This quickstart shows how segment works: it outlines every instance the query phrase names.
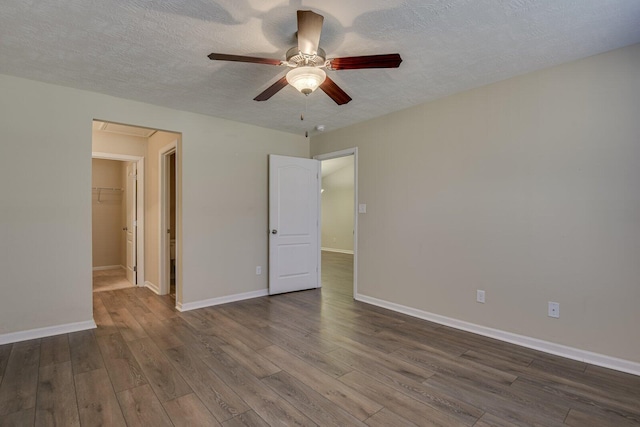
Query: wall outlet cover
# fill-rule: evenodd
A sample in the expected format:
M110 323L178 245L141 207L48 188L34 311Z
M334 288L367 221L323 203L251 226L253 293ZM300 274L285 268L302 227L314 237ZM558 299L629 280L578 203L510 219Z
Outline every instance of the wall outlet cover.
M260 266L256 266L256 275L261 275L262 271L262 267Z
M554 318L558 318L560 317L559 310L559 303L557 302L550 302L552 301L548 302L548 316Z

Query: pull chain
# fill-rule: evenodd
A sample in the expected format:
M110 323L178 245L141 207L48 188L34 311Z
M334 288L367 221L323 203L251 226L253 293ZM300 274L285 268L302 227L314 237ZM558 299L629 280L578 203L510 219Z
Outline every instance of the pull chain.
M304 121L304 118L307 112L307 97L305 94L305 106L304 111L305 112L301 113L300 120L303 121Z
M308 99L308 95L305 95L305 104L304 113L301 113L300 120L303 121L304 121L304 116L306 115L307 111ZM308 131L305 131L305 138L308 138Z

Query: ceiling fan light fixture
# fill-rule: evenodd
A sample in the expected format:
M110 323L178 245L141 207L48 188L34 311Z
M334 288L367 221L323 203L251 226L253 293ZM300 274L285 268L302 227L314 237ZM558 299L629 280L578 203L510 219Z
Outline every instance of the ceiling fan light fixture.
M338 105L343 105L348 103L353 99L331 79L326 74L323 69L336 70L345 70L391 68L397 68L403 60L398 53L332 58L327 60L326 52L319 47L324 17L310 10L297 10L297 45L288 49L285 56L286 60L219 53L211 53L208 57L212 60L230 61L288 67L292 69L284 76L280 78L254 98L255 101L266 101L289 84L305 95L309 95L319 87L328 96Z
M326 77L325 71L316 67L306 66L302 66L293 69L287 73L286 78L288 83L290 84L303 94L308 95L314 91L325 81Z

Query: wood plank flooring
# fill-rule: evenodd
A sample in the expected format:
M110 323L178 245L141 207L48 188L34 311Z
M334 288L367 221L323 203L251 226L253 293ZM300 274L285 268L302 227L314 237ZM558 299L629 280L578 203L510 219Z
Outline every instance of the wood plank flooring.
M94 293L94 312L99 329L0 346L0 426L267 426L271 425L396 426L640 426L640 377L588 365L448 328L354 301L352 297L352 256L325 252L323 256L323 289L255 299L182 313L175 311L171 297L159 297L143 287Z

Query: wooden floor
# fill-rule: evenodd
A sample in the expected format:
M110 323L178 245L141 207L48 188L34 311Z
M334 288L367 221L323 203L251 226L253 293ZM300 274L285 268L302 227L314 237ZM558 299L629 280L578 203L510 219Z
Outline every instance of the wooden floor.
M98 292L116 290L133 287L134 285L130 282L128 280L126 276L126 271L123 267L118 269L100 270L93 271L93 292Z
M0 426L56 425L61 426L186 426L349 425L390 426L434 425L443 426L569 425L578 426L640 426L640 378L556 357L440 326L353 301L349 255L326 254L322 277L334 280L322 289L262 298L182 313L175 312L168 297L159 297L141 287L94 294L94 314L99 329L0 346Z

